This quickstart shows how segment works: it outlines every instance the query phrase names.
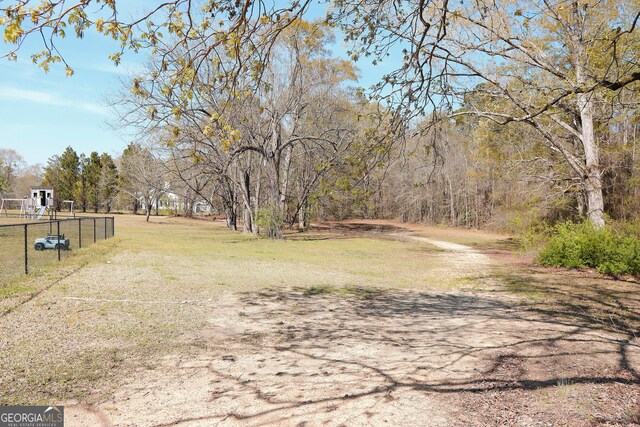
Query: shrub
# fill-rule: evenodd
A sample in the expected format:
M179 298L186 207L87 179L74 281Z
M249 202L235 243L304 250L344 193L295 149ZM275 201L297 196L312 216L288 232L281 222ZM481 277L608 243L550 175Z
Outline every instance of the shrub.
M257 213L256 224L265 229L267 237L274 239L279 239L283 237L282 231L283 223L282 215L280 213L277 209L270 207L264 207L266 208L259 209Z
M569 268L592 267L603 273L613 275L620 275L627 274L640 275L640 240L633 235L616 231L610 227L598 228L588 222L577 224L567 222L555 226L551 237L538 256L538 262L543 265Z
M539 222L531 225L524 231L520 235L519 240L521 248L524 252L537 251L543 247L547 243L554 233L554 227L553 227L545 222Z

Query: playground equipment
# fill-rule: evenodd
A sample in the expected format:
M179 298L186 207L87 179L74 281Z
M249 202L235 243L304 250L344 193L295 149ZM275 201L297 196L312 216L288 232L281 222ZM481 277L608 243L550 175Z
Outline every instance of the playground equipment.
M70 215L74 217L75 219L74 201L72 200L65 200L60 203L63 205L69 205L69 209Z
M0 214L4 213L7 218L10 214L10 210L12 215L16 215L20 218L33 219L41 220L43 216L48 208L45 206L36 207L34 200L29 198L19 199L15 199L3 198L0 204Z
M54 205L54 189L51 187L31 187L29 196L22 199L17 199L3 198L0 204L0 216L3 212L7 216L9 216L9 210L17 212L19 209L18 217L23 218L40 220L48 210L52 218L55 212ZM74 205L73 200L66 200L61 203L70 205L70 212L75 218Z
M34 210L38 210L42 207L51 208L53 207L54 195L54 189L51 187L30 187L30 197L34 202L33 206Z
M3 198L0 204L0 214L4 213L6 216L10 216L8 210L17 211L19 210L19 214L18 214L20 218L27 218L28 213L30 208L29 204L30 200L26 198L22 199Z

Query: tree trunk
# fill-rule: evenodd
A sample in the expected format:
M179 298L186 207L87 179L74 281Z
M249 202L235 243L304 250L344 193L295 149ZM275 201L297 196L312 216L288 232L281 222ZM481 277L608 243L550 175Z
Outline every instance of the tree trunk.
M303 202L300 208L298 213L299 227L300 231L305 231L307 227L306 211L306 207L307 201Z
M585 190L587 198L587 217L592 223L598 227L602 227L605 225L604 212L604 204L598 148L596 144L593 120L593 102L588 94L582 94L578 96L578 104L582 125L582 142L584 149L586 171L583 177Z
M233 230L237 230L237 223L236 214L233 208L229 206L225 206L225 219L227 227Z
M255 190L253 202L253 218L257 218L260 205L260 197L262 177L262 168L265 163L265 159L261 159L259 163L258 169L255 186ZM254 224L253 230L253 234L259 234L259 225Z
M183 209L183 215L188 218L192 216L193 208L193 203L190 195L189 192L185 192L184 198Z
M251 192L250 171L244 171L243 174L242 188L243 208L243 232L248 234L253 233L253 226L254 222L252 216L252 210L250 201L251 197Z
M237 230L237 213L236 209L237 205L236 200L236 195L233 183L231 181L228 177L223 177L222 181L223 191L223 206L225 213L225 219L227 227L233 230Z
M271 144L268 161L270 162L273 173L270 177L271 178L270 185L271 183L270 193L268 196L268 206L270 219L267 231L267 237L277 239L282 238L283 218L281 207L281 172L280 168L281 164L281 127L276 117L272 118L271 133Z
M576 193L577 209L579 217L584 217L585 213L585 196L582 191L577 191Z
M449 192L450 214L451 225L454 226L456 225L455 198L453 192L452 182L450 178L448 176L447 179L449 188Z
M581 121L581 133L585 159L585 171L582 177L587 200L587 218L597 227L605 226L604 211L604 204L598 148L596 143L593 117L594 113L593 93L580 93L577 97L577 105ZM585 73L585 66L587 62L587 56L585 44L582 34L582 27L578 1L573 2L573 14L575 18L575 25L572 42L574 50L574 62L576 73L576 82L578 86L584 86L588 83Z
M287 197L289 185L290 170L291 158L291 146L284 148L284 167L282 173L282 181L279 190L279 207L283 222L286 222L287 204Z
M479 218L480 210L479 190L478 185L478 179L476 176L475 180L475 184L474 205L474 211L475 209L474 216L474 220L475 228L479 228L480 226L480 216Z
M252 234L253 232L253 222L251 216L251 209L249 204L245 201L243 205L243 233L248 234Z

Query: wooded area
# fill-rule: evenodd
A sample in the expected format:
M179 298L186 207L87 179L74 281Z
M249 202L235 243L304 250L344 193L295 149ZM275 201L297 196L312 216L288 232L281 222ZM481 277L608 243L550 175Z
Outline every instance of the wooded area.
M240 218L245 231L256 233L263 226L269 236L279 237L283 226L305 226L310 218L376 217L517 230L535 222L587 218L600 228L607 218L634 222L638 215L637 101L638 97L638 4L631 0L586 1L521 1L471 2L382 0L369 2L331 1L323 22L304 20L314 2L293 2L282 7L262 1L210 2L170 1L128 20L122 20L117 1L75 2L62 0L48 3L19 2L1 7L5 39L16 48L3 56L14 59L27 36L43 35L44 50L31 56L44 69L63 61L70 76L74 72L54 44L69 29L79 38L86 31L96 31L120 41L122 48L147 52L147 68L111 99L122 124L138 129L139 156L152 156L182 182L182 191L223 207L229 227L236 228ZM350 46L351 59L369 58L374 65L400 52L404 61L369 92L358 87L355 63L331 53L335 28ZM128 180L160 175L160 171L138 169ZM122 52L110 56L117 65ZM87 165L97 164L92 154ZM151 160L138 163L151 168Z

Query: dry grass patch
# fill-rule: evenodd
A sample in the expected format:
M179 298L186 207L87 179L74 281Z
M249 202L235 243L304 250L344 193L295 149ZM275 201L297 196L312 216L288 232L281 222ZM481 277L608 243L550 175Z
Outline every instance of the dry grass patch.
M298 289L305 295L328 292L338 297L370 298L392 288L449 288L458 286L458 280L469 272L451 273L442 253L422 243L379 240L365 237L335 240L297 241L271 241L226 230L222 224L175 218L154 218L147 224L141 216L116 216L116 237L73 253L66 259L33 275L16 280L0 290L0 298L8 313L0 319L4 338L0 358L0 404L33 403L71 400L98 401L110 393L116 380L168 353L188 353L202 347L204 337L199 333L209 322L223 295L271 289Z

